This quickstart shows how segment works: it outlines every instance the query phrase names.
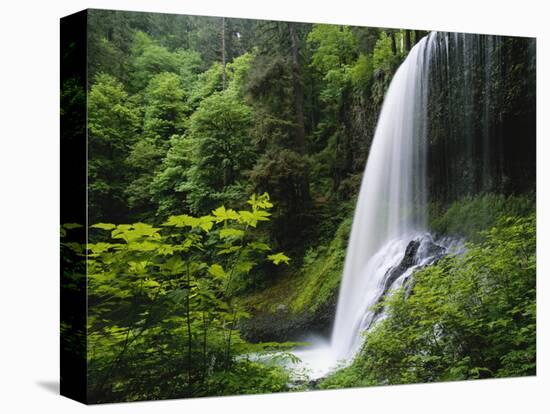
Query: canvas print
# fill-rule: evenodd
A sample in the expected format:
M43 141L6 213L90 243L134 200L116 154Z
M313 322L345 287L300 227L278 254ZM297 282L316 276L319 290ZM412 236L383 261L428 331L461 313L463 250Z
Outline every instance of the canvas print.
M536 375L536 51L534 38L402 29L101 10L87 10L61 19L61 393L86 404L285 392Z

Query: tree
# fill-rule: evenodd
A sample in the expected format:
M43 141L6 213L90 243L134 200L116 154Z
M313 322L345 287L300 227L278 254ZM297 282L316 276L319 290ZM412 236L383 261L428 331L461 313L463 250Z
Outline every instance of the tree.
M187 95L183 87L181 78L177 74L173 73L164 72L152 77L144 93L144 105L145 103L143 134L147 138L151 139L160 148L166 151L168 147L170 138L174 135L183 133L185 129L185 121L190 112L187 102Z
M310 65L322 75L326 75L329 71L342 68L353 63L357 55L357 45L356 40L350 28L346 26L342 26L322 24L315 24L307 37L307 43L312 50L311 61Z
M171 140L170 147L165 157L159 170L155 175L151 184L152 200L156 205L156 216L165 217L171 214L180 214L184 212L192 212L187 201L187 194L186 187L188 179L188 172L192 165L192 147L188 139L184 136L174 135Z
M274 215L274 226L278 229L276 238L280 241L296 240L296 233L302 227L297 225L298 220L303 223L311 204L309 184L309 161L306 156L308 149L305 126L304 105L304 63L301 57L306 27L291 23L265 22L259 32L264 33L258 40L258 51L255 56L247 82L247 93L254 108L254 128L252 132L260 156L251 174L253 185L260 191L272 191L278 207ZM285 193L273 185L291 176L293 180L283 186L290 191ZM287 161L293 159L291 163L287 162L273 163L282 153ZM291 229L289 234L282 236L283 229ZM268 181L266 178L269 174L273 174ZM294 169L288 172L289 167Z
M161 166L162 160L170 147L172 137L183 134L185 130L185 124L190 111L186 101L186 93L183 88L180 77L173 73L164 72L152 77L144 93L144 105L145 103L143 130L140 140L135 143L126 161L132 172L132 179L125 191L129 199L130 206L139 217L152 218L156 209L152 200L154 191L152 187L155 175Z
M405 30L405 53L408 53L411 49L411 30Z
M226 85L226 66L227 62L226 57L226 20L224 16L220 19L222 20L221 39L221 51L222 73L222 89L225 89Z
M217 93L203 100L199 108L191 117L187 141L191 148L192 164L188 172L188 182L184 188L188 193L188 202L193 212L206 212L218 203L233 204L242 197L244 173L252 167L255 158L249 135L252 118L252 113L250 108L239 101L235 95L230 93Z
M170 147L152 184L153 201L158 204L157 215L163 216L187 212L201 204L200 193L218 192L223 202L228 203L237 201L242 194L242 183L235 183L228 178L236 173L230 169L239 168L229 160L225 160L225 170L219 173L232 183L225 184L223 189L209 189L206 185L204 179L206 172L201 172L202 179L198 177L199 164L203 162L202 157L211 155L204 146L196 146L197 142L193 137L204 133L207 128L213 134L225 134L223 140L212 142L214 152L219 152L223 146L241 147L236 152L249 155L248 169L254 158L250 140L246 137L250 124L251 109L243 105L244 84L253 58L252 54L244 54L227 65L227 85L222 97L213 98L211 94L219 95L223 92L216 92L219 86L220 76L220 64L214 64L195 84L196 90L192 91L193 95L190 99L194 102L207 102L195 112L195 119L202 117L201 125L193 124L194 130L186 135L176 135L171 138ZM226 115L237 131L237 138L233 139L234 132L229 131L228 126L215 127L221 122L218 118ZM209 112L225 104L222 110L226 114L218 112L214 115ZM245 171L240 171L238 175L240 180L244 179ZM238 115L244 107L245 113L244 119ZM208 123L210 115L214 117L214 123ZM242 162L247 160L241 159L239 166L246 167ZM211 106L209 96L215 102ZM220 191L227 194L222 197ZM204 199L205 203L212 202Z
M291 46L292 64L292 68L291 72L293 89L296 132L296 146L300 154L305 154L306 150L305 133L304 116L303 89L301 72L300 41L297 33L296 24L291 21L288 25ZM309 193L307 176L304 176L304 181L302 191Z
M154 76L167 72L179 75L183 79L191 85L195 76L200 72L203 67L203 62L198 52L192 50L180 49L172 51L160 45L145 33L139 31L135 33L133 44L131 50L131 75L130 84L133 92L144 90Z
M209 69L199 74L195 82L189 92L188 104L193 111L197 109L201 102L203 100L214 93L223 89L222 84L223 70L222 66L219 62L215 62Z
M392 73L397 62L396 55L397 57L397 49L394 44L395 34L392 30L389 34L381 31L373 53L373 62L375 70L379 70L385 75L389 73ZM389 82L388 78L387 82Z
M310 66L313 70L315 83L319 85L320 115L322 121L317 124L314 133L314 146L315 152L313 166L313 173L315 189L324 197L328 194L337 193L341 182L350 169L353 153L357 153L357 147L353 148L353 144L349 143L349 134L346 130L346 115L355 103L350 101L352 97L352 86L356 86L360 97L369 86L368 82L372 74L364 71L372 71L367 58L363 54L361 62L357 61L358 52L357 41L350 28L340 26L319 24L313 26L312 30L308 35L307 41L311 54L311 61ZM327 181L332 185L327 185Z
M351 68L357 57L357 46L355 38L349 27L345 27L333 25L316 24L308 35L307 43L311 51L311 61L310 66L315 72L315 79L320 85L320 100L324 104L322 113L323 119L322 128L333 132L341 121L339 116L346 90L350 86L351 76ZM322 143L327 145L326 140Z
M132 45L134 33L133 25L138 22L139 17L131 13L119 11L97 10L88 10L88 75L90 79L94 79L99 73L105 73L113 76L123 82L127 88L128 74L128 65L130 61L130 50Z
M89 160L88 168L89 174L89 203L92 220L119 220L125 217L128 207L124 194L124 190L128 183L129 177L126 169L120 167L128 155L132 146L137 140L139 120L139 112L124 89L122 84L109 74L98 74L88 96Z
M147 218L152 220L155 214L155 209L152 200L152 186L155 174L162 161L163 153L153 140L144 138L135 143L125 161L126 165L131 173L130 182L124 191L128 199L128 203L133 217L146 219Z

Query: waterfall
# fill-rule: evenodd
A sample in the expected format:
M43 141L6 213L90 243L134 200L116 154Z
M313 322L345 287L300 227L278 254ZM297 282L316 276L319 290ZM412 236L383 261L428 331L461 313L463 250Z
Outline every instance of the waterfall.
M382 282L387 269L398 264L408 243L418 234L426 230L426 147L427 87L428 59L430 43L429 38L424 38L413 47L408 56L396 72L385 97L367 162L355 211L346 257L331 344L336 359L346 359L353 355L360 344L361 333L371 322L368 308L376 303L384 286Z
M439 251L426 231L426 173L427 77L433 34L420 40L411 50L408 56L397 70L387 91L379 117L360 189L348 246L334 325L330 343L318 344L311 349L295 352L313 371L313 377L322 375L339 361L350 361L361 345L363 333L380 315L370 309L375 304L390 290L402 285L416 267L424 265L435 257Z
M384 311L374 311L373 307L396 288L404 286L415 270L432 263L444 254L461 249L460 243L449 239L433 240L427 228L427 199L450 202L469 195L521 187L521 179L514 182L509 177L521 177L533 162L534 149L526 151L516 144L517 137L522 131L508 131L501 127L508 122L513 126L523 119L522 127L527 131L535 125L531 118L534 96L525 101L526 112L508 113L502 110L510 97L502 96L502 90L512 90L511 85L522 82L535 68L534 41L527 39L515 39L505 44L499 36L433 32L416 44L396 72L386 93L370 149L356 206L346 256L333 329L330 341L312 339L313 347L296 351L297 355L312 372L311 378L322 376L341 362L349 363L361 347L365 332L385 316ZM527 65L513 67L523 75L517 76L502 70L517 58L514 54L520 54ZM523 81L525 90L534 90L534 86L530 87Z

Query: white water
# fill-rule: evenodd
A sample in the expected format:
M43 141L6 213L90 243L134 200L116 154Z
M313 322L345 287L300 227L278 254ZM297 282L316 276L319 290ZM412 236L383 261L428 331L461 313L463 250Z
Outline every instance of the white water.
M370 309L383 295L388 271L400 263L411 240L422 238L423 245L432 239L426 233L426 147L427 77L432 35L421 40L410 52L408 56L396 72L385 97L367 162L357 203L346 256L335 321L330 343L314 343L311 348L294 352L309 371L309 378L319 378L339 364L350 362L362 344L362 333L372 325L375 315ZM436 259L420 247L415 265L411 267L391 285L390 291L401 285L414 269Z

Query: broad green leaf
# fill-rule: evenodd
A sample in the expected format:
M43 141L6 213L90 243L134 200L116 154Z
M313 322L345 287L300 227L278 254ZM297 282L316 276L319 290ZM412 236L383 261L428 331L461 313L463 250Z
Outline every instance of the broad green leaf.
M151 242L147 241L142 241L144 242L132 242L128 243L128 249L134 251L153 251L157 249L158 249L159 245L156 243Z
M175 251L175 247L171 245L167 244L159 244L157 250L158 253L163 256L172 255Z
M188 293L188 289L176 289L165 295L176 304L183 303L186 298Z
M236 266L236 270L243 273L248 274L252 268L256 265L256 263L251 261L242 261L244 262L239 262Z
M160 229L156 228L151 225L144 223L135 223L131 225L118 225L112 232L112 238L122 239L129 243L144 238L150 238L154 240L160 240L161 236L158 232Z
M224 248L218 252L218 255L229 254L233 253L241 249L241 246L232 246Z
M189 227L194 228L199 227L206 232L210 231L212 229L215 218L209 215L197 218L184 214L185 215L170 216L163 226L172 226L180 228L183 227Z
M273 205L270 201L270 198L268 193L263 193L262 195L258 196L255 194L252 195L247 202L249 204L253 207L254 210L259 209L268 209L273 207Z
M271 250L271 247L268 245L264 243L258 242L250 242L252 243L248 243L247 247L249 247L254 250L261 251L267 251Z
M156 288L160 286L160 285L161 284L156 281L151 279L147 279L143 284L143 287L150 288Z
M136 223L132 225L134 231L136 235L150 236L154 236L158 233L159 229L152 226L152 225L144 223Z
M271 255L269 255L268 258L270 260L276 265L278 265L283 262L283 263L288 264L290 260L291 259L282 253L282 252Z
M109 231L115 229L116 227L116 225L111 223L96 223L98 224L94 224L90 227Z
M107 251L115 245L108 243L100 242L98 243L88 243L87 248L94 253L102 253Z
M257 223L257 219L252 212L244 210L238 212L243 223L252 227L256 227Z
M229 228L225 228L221 230L220 231L220 238L223 239L229 237L235 237L239 238L243 236L245 234L243 230Z
M203 216L199 218L199 225L205 232L209 232L212 228L216 219L212 216L208 215L207 216Z
M185 268L185 262L178 256L173 256L161 265L160 266L161 270L173 275L181 274L184 272Z
M239 220L239 214L235 211L231 209L226 209L223 205L215 210L212 211L213 216L214 215L216 222L220 222L230 220Z
M197 225L197 219L186 214L183 215L171 216L170 216L166 222L162 224L165 226L184 227L186 226L193 227Z
M227 277L227 273L226 273L221 265L217 264L213 264L208 268L208 272L214 277L219 279L223 279Z
M150 262L146 261L137 261L139 262L134 261L130 261L129 263L128 261L130 273L134 273L140 275L146 273L147 269L147 268L150 264Z
M271 213L268 212L263 210L257 210L253 212L255 218L259 221L268 221L270 216L271 216Z

